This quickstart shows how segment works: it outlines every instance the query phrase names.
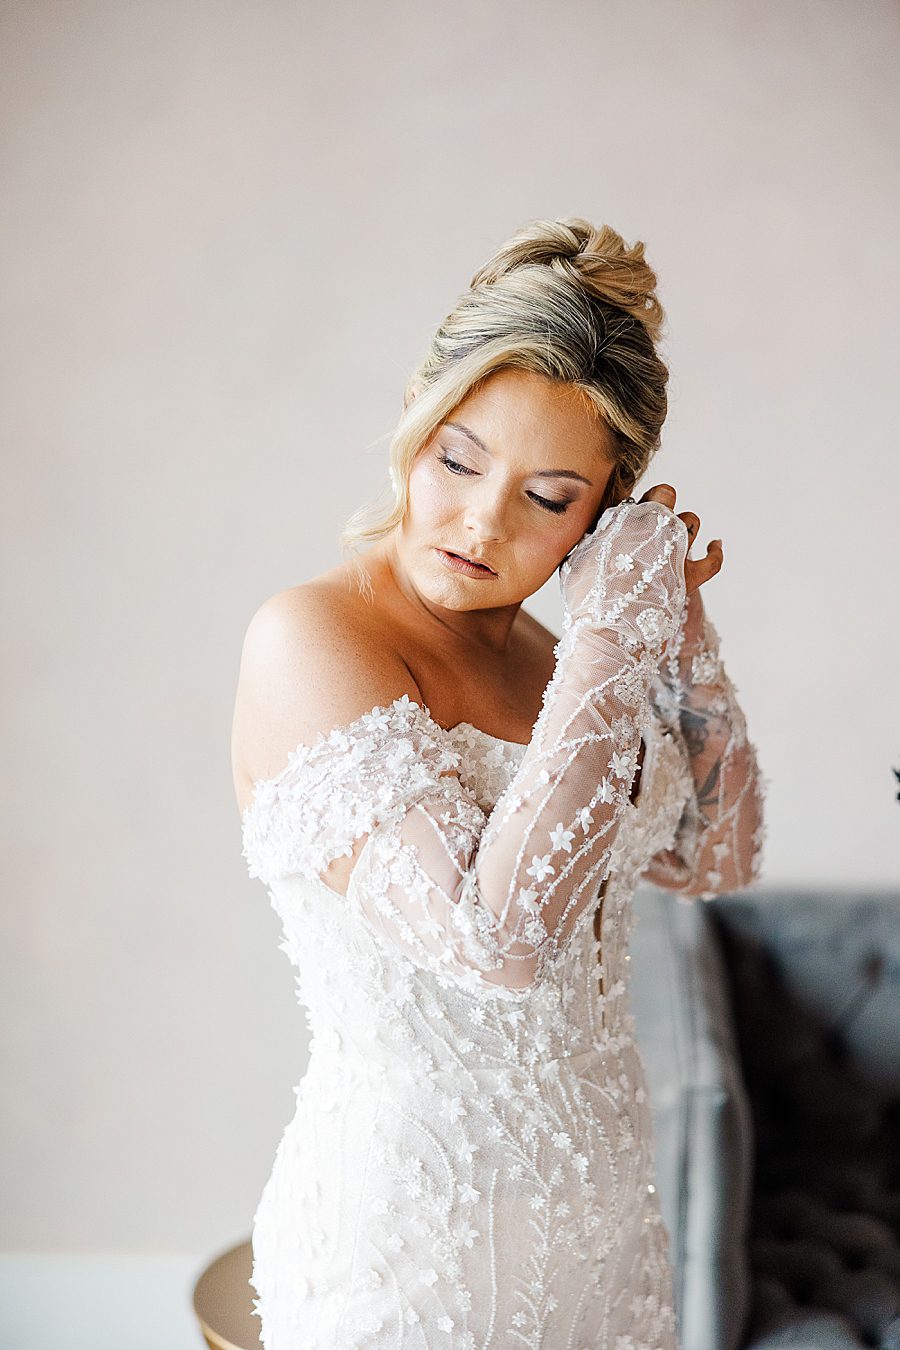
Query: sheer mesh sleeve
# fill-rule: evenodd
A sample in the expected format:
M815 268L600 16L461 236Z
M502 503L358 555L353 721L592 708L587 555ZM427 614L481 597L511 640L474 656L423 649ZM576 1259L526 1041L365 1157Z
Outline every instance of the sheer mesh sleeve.
M331 855L350 854L353 840L368 835L351 872L346 898L382 936L415 962L468 987L528 988L541 980L609 871L612 848L633 784L641 735L649 717L648 692L667 642L675 633L685 597L683 564L689 542L683 521L659 503L624 503L605 511L593 533L582 540L560 569L565 615L553 673L531 738L512 781L488 815L454 773L456 753L441 745L441 730L420 706L404 698L294 753L289 773L258 788L245 823L245 851L253 874L270 880L293 868L319 876ZM598 783L597 762L606 765Z
M706 899L748 886L759 879L765 833L764 807L765 783L737 696L720 656L720 638L704 607L699 590L688 595L676 633L660 665L657 689L661 709L669 725L680 732L690 758L695 789L680 822L673 848L654 857L644 879L680 893L685 900Z

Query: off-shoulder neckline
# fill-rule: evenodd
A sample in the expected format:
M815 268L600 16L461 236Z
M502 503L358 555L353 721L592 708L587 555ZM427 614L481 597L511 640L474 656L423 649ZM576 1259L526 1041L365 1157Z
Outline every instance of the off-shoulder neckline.
M497 742L503 744L523 749L527 748L529 742L520 742L499 737L480 728L468 721L461 721L448 728L441 728L446 734L450 734L462 728L469 729L486 738Z
M255 805L259 790L276 786L292 767L295 760L304 751L313 752L329 742L332 738L345 736L351 733L374 716L400 709L404 711L417 710L433 729L443 736L450 737L461 729L468 729L494 742L524 750L529 743L518 742L495 736L467 721L461 721L446 729L436 721L427 705L412 699L405 694L385 705L375 705L348 723L336 726L327 732L319 732L311 744L301 741L289 751L286 763L278 773L268 778L255 779L251 785L249 802L241 813L241 820L245 822Z

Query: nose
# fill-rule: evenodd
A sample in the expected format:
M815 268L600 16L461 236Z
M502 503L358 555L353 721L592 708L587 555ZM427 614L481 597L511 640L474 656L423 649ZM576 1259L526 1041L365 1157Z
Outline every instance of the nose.
M484 490L480 493L474 493L468 500L464 517L466 530L470 538L478 545L502 541L505 536L505 508L502 494Z

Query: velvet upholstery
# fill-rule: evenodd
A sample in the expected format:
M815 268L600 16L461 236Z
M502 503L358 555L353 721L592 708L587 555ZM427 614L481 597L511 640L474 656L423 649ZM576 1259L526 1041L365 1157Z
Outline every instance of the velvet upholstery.
M645 886L635 898L638 919L632 941L632 1004L653 1100L660 1198L671 1239L683 1350L834 1350L862 1346L900 1350L900 892L748 891L688 906L669 893Z

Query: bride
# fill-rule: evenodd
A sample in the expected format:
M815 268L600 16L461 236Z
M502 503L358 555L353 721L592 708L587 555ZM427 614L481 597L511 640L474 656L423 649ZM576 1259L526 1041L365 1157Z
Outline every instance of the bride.
M245 636L232 729L234 776L248 870L269 888L312 1032L310 1061L253 1222L253 1283L265 1350L348 1347L550 1347L671 1350L678 1345L668 1244L655 1189L651 1109L627 994L633 889L641 876L688 900L736 890L758 879L763 839L763 777L699 590L723 565L720 539L698 560L687 556L701 523L666 483L630 496L661 442L668 372L655 347L664 318L642 243L629 248L612 228L573 219L531 222L500 247L441 325L410 385L391 449L392 507L358 511L345 530L346 562L264 601ZM564 633L555 637L521 606L559 569Z

